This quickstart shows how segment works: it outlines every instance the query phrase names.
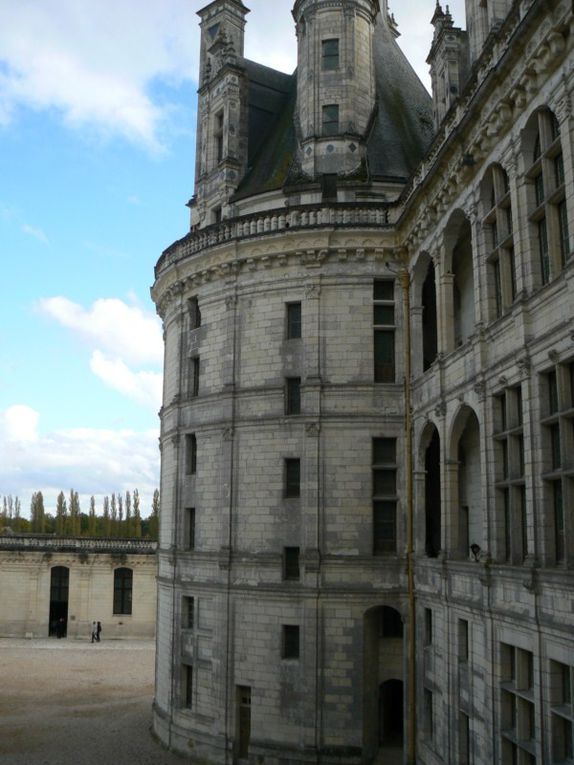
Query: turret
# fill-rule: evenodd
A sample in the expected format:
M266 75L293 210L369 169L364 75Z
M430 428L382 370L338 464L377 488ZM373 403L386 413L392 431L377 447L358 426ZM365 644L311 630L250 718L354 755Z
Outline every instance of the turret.
M217 222L226 216L230 198L245 173L247 161L248 103L248 83L244 65L244 31L248 10L240 0L215 0L197 13L201 17L200 70L196 162L196 194L192 211L192 224L200 227Z
M430 69L432 88L435 127L438 128L444 117L452 105L458 98L465 84L468 74L468 37L466 32L455 26L447 4L444 12L438 0L431 23L434 27L434 35L430 53L427 59Z
M293 10L298 40L298 72L296 122L298 133L301 167L306 174L313 177L324 174L349 174L358 169L365 158L368 132L376 107L376 95L373 47L375 24L380 9L378 0L349 0L344 3L334 3L330 0L296 0Z

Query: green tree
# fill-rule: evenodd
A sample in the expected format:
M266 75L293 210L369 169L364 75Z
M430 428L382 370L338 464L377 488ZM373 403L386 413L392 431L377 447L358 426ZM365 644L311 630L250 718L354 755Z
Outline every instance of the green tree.
M121 537L125 536L125 532L123 514L123 498L120 492L117 496L118 514L118 519L117 536Z
M142 536L141 518L140 511L140 501L138 489L136 488L133 493L133 523L134 531L133 533L134 537L139 538Z
M133 537L133 522L131 504L131 495L128 489L125 495L125 515L126 537Z
M68 510L69 508L68 528L70 536L80 536L80 505L78 492L70 489Z
M67 507L65 496L62 490L57 497L56 512L56 534L60 536L64 535L66 531Z
M111 537L111 526L110 507L109 498L106 494L103 501L103 512L102 531L102 535L106 537Z
M152 512L149 521L149 535L152 540L158 540L160 504L160 496L159 491L157 488L154 492L152 502Z
M117 502L115 493L112 493L111 498L110 508L111 520L111 536L114 537L120 536L118 534L117 507Z
M30 511L32 532L37 533L45 533L45 528L46 524L44 503L42 491L34 492L31 499L31 506Z
M97 533L97 522L95 508L95 497L92 495L90 499L90 506L88 522L88 537L95 537Z

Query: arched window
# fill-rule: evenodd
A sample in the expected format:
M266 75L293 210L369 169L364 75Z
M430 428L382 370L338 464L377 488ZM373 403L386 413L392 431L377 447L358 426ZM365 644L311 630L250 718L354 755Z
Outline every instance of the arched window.
M462 210L455 210L451 216L445 230L446 260L446 271L452 275L452 291L447 299L449 304L445 307L448 316L451 310L454 321L447 341L447 350L450 351L467 342L475 330L475 301L472 242L470 221Z
M523 147L526 157L532 159L525 175L530 183L529 216L536 243L535 247L538 257L539 284L546 284L562 270L570 253L570 241L568 225L564 178L564 168L559 125L555 115L548 109L542 109L534 114L530 119L525 130Z
M483 223L487 253L489 296L489 318L494 319L500 317L509 309L516 297L516 276L514 252L513 225L508 175L500 165L493 165L488 169L482 184L481 195L484 212Z
M114 596L113 611L114 615L131 615L132 609L133 571L128 568L119 568L114 570Z

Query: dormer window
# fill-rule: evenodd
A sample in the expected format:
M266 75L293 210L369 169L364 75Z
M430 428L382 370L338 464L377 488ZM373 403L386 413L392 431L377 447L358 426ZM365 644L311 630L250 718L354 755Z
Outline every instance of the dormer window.
M339 130L339 106L335 104L333 105L326 105L322 107L322 132L323 136L330 136L338 134Z
M322 41L322 67L323 71L336 70L339 68L339 39L328 39Z

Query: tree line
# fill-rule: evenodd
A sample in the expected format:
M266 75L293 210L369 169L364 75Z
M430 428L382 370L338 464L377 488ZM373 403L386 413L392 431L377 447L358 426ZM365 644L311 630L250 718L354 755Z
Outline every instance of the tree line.
M43 495L41 491L33 493L30 506L30 519L22 517L20 499L11 495L3 496L0 508L0 533L7 528L16 533L44 533L58 536L79 537L143 538L157 541L160 504L159 490L154 491L150 514L144 518L141 514L139 489L104 496L101 514L96 514L95 496L91 496L89 511L82 513L78 492L71 488L67 497L62 490L57 497L55 515L45 511Z

